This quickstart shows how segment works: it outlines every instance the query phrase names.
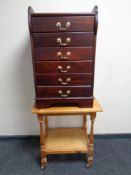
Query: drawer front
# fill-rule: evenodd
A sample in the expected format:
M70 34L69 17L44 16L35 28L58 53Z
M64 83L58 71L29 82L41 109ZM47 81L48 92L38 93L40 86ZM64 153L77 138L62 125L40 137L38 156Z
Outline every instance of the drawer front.
M50 46L48 47L64 47L68 46L70 47L77 46L81 47L82 46L93 46L94 44L94 34L92 33L85 33L87 32L80 33L78 32L74 33L70 33L66 32L68 33L49 33L51 34L47 33L35 33L33 34L34 46L37 47L42 47L42 46L46 47Z
M66 16L64 17L32 17L32 28L33 32L51 32L68 31L76 31L85 32L83 31L89 32L93 32L94 30L94 16Z
M90 86L91 87L85 86L74 87L70 86L61 86L63 87L59 86L54 87L48 86L37 86L36 89L37 94L36 94L38 98L42 98L57 97L65 98L72 97L89 97L93 95L93 88Z
M67 73L66 75L54 74L48 74L42 75L44 74L40 75L35 75L36 83L37 86L60 86L58 85L66 86L64 85L68 86L68 85L70 86L75 85L73 86L86 85L92 85L93 83L93 74L69 74Z
M87 60L89 61L74 61L76 62L70 61L71 62L67 61L57 61L53 62L49 61L39 61L34 63L35 65L35 72L38 73L42 73L40 74L44 73L51 74L51 73L54 74L58 73L62 74L69 73L92 73L93 71L93 61L91 60Z
M91 46L89 47L64 47L66 48L62 47L36 47L35 50L35 59L38 60L84 60L93 59L93 47Z

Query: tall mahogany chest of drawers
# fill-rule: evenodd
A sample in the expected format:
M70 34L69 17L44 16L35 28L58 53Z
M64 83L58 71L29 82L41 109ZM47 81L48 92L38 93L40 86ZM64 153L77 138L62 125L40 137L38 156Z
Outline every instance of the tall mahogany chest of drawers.
M53 106L71 106L88 107L92 107L93 103L93 94L94 78L95 56L96 40L98 20L97 19L98 11L96 5L90 13L35 13L31 7L28 8L28 17L30 34L32 50L32 57L34 74L35 90L36 95L35 102L37 108L41 108Z

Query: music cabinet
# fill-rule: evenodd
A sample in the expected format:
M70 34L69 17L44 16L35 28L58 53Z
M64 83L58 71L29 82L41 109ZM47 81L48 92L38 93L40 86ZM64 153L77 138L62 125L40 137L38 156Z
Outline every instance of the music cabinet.
M70 106L89 107L93 107L93 96L94 78L95 58L96 40L98 20L97 19L98 11L96 5L91 13L48 13L34 13L33 9L30 7L28 11L28 16L30 36L31 40L32 52L32 58L34 74L35 90L36 97L35 101L37 108L49 107L54 106Z

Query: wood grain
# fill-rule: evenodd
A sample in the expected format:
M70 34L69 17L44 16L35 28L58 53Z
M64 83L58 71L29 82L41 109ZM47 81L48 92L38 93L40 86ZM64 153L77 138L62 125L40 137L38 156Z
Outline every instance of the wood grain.
M34 51L35 53L35 60L44 60L42 61L50 60L54 61L55 60L63 61L70 60L68 61L74 60L72 61L77 60L87 60L94 59L93 56L93 47L91 46L89 47L35 47ZM70 52L70 56L69 56L65 59L63 59L59 56L57 56L58 51L59 52L61 52L63 57L65 57L68 52Z
M80 32L82 33L78 32L71 33L69 32L63 32L65 33L59 32L61 33L33 33L32 36L33 34L34 46L37 47L44 47L42 46L49 47L65 47L67 46L62 46L57 42L57 38L61 38L62 39L62 43L66 43L66 39L69 38L71 38L71 40L67 45L68 47L72 47L79 46L79 47L84 46L92 46L94 45L94 41L95 37L94 38L94 33Z
M93 105L93 96L89 97L70 97L66 98L58 97L59 98L53 97L55 98L49 97L51 98L47 97L49 98L35 98L35 102L36 106L38 109L45 108L54 107L52 106L57 107L63 107L74 106L83 108L87 107L87 106L91 108Z
M90 97L86 97L87 92L84 94L78 92L78 96L74 95L72 98L64 99L51 96L50 91L46 89L47 94L50 94L46 99L43 95L38 96L38 91L37 86L60 86L58 85L64 86L56 83L59 74L65 83L66 74L79 74L80 76L74 76L70 82L69 86L83 86L83 93L84 93L84 85L91 85L93 91L94 83L94 75L95 59L96 37L98 20L97 19L98 10L96 5L91 13L35 13L31 7L28 8L29 29L32 49L32 55L34 76L35 92L36 96L35 101L37 108L44 108L52 106L71 106L88 107L92 107L93 103L93 95L90 93ZM58 70L59 63L60 63L64 71ZM66 72L67 67L69 62L71 68ZM88 74L88 72L92 76L84 76L80 75L81 74ZM66 25L68 21L70 25L67 27ZM60 25L55 25L58 21ZM64 30L60 28L67 28ZM89 62L83 62L87 60ZM80 93L82 97L79 97Z
M57 86L51 87L53 86L38 86L36 87L37 91L36 89L37 93L36 96L39 98L57 97L61 97L62 94L64 95L67 95L67 91L70 91L70 94L66 97L89 97L93 95L93 90L91 86L83 86L85 87L81 86ZM61 94L59 94L59 93L60 90L63 93Z
M72 86L92 85L93 74L89 73L70 73L62 74L62 75L58 73L59 74L37 74L35 75L36 81L36 86L56 86L60 85L63 86L60 81L58 81L60 77L62 80L62 82L67 82L65 81L69 78L72 80L66 84L70 86L74 85Z
M83 61L74 61L76 62L70 61L57 61L53 62L49 61L40 61L34 62L35 66L36 73L42 74L46 74L53 73L51 74L55 73L54 74L58 73L62 74L71 73L92 73L93 69L93 61L91 60L85 61L85 60ZM66 72L61 72L58 68L58 66L61 66L63 71L68 71ZM70 69L67 70L67 67L70 66Z
M53 154L70 153L87 153L87 145L88 141L84 131L83 128L53 128L55 129L50 129L48 130L48 134L45 145L46 149L46 153L49 154Z
M67 22L70 22L71 26L66 29L66 31L74 32L72 31L89 32L93 32L94 30L93 25L94 27L94 16L70 16L66 15L68 16L54 17L32 17L32 28L33 32L57 32L61 31L57 26L56 28L56 23L59 22L61 23L61 27L65 27Z

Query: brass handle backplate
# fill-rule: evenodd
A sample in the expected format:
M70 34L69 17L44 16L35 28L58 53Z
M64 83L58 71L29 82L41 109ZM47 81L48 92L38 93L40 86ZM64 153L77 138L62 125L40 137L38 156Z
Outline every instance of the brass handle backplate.
M68 77L64 83L62 78L57 79L59 80L57 81L59 81L61 85L67 85L71 80L72 79Z
M61 21L60 23L59 20L56 24L56 28L57 27L60 29L58 30L64 31L68 29L70 27L71 23L70 22L66 22L65 27L62 27Z
M67 44L71 42L71 38L68 37L68 39L67 37L65 43L61 41L63 40L61 38L57 38L56 40L58 44L59 43L62 47L63 46L69 45Z
M62 66L59 66L57 67L60 72L64 73L69 72L67 71L72 68L70 66L67 66L65 70L64 71Z
M71 52L66 52L66 54L64 56L61 52L57 52L57 56L61 58L62 59L67 59L71 54Z
M68 89L64 95L62 90L60 90L59 89L58 94L60 94L60 96L66 98L64 97L68 97L71 93L70 89L69 91Z

